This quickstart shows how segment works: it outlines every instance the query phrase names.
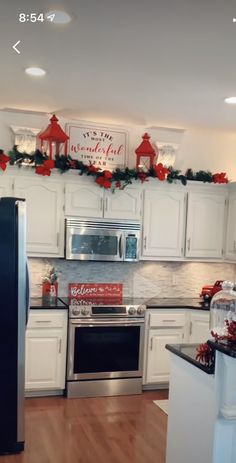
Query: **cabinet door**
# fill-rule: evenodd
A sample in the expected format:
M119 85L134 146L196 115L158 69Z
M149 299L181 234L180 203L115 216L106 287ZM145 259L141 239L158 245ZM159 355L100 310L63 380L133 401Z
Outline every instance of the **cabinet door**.
M147 383L160 383L169 381L170 365L169 354L165 347L166 344L178 344L184 341L184 328L183 328L149 329L148 341L147 362Z
M226 258L229 259L236 260L236 193L231 195L230 196L229 200L228 215L227 226L226 245Z
M105 191L104 204L104 217L114 219L121 219L140 220L141 212L141 193L140 189L138 190L127 187L121 191L117 190L113 193L109 191Z
M187 230L186 237L186 257L211 258L222 258L223 252L224 219L225 215L225 196L214 193L196 193L190 192L188 198Z
M145 191L144 202L144 217L143 226L144 230L143 237L143 256L156 257L162 256L165 257L180 257L183 253L184 227L185 205L185 193L180 191L175 191L173 186L173 192L154 190L149 190Z
M27 247L28 255L33 256L52 256L63 257L64 253L64 223L63 200L63 184L46 178L41 179L33 178L20 178L15 180L15 196L26 198L27 224Z
M191 314L190 317L190 327L189 342L192 343L203 343L207 341L207 340L211 338L209 323L210 317L209 313L204 313L202 314Z
M0 197L9 196L13 196L13 178L5 177L3 172L1 175L0 173Z
M65 214L67 215L85 217L96 217L98 218L103 217L103 210L104 204L103 197L104 193L103 190L96 185L89 184L67 183L65 189Z
M28 329L26 333L26 373L25 386L26 390L58 389L63 389L65 386L65 353L63 353L63 330L49 329Z

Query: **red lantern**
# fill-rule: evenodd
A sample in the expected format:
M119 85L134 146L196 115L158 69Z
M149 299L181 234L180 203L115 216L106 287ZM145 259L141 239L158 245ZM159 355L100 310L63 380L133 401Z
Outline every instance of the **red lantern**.
M135 151L137 157L136 162L136 167L137 169L148 170L154 166L154 161L156 154L156 152L149 141L150 137L147 132L142 136L143 140L141 143Z
M51 122L48 126L44 131L40 133L38 137L41 141L41 150L44 151L48 149L49 147L49 158L52 159L52 156L59 155L60 153L60 146L63 142L64 146L64 153L67 157L67 144L69 137L62 129L58 123L58 119L54 114L49 121ZM45 148L44 142L47 142L47 146Z

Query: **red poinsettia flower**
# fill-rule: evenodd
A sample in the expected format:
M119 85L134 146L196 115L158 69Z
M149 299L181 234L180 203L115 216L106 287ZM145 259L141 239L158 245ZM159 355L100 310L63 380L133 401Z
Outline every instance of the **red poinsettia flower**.
M112 182L108 179L107 179L103 176L98 176L95 181L96 183L102 187L106 188L107 189L111 188L112 184Z
M212 176L212 178L214 183L228 183L228 179L225 172L221 172L223 173L217 173Z
M147 176L148 175L144 172L140 171L139 173L138 171L138 176L139 180L143 183L144 181L148 181Z
M154 171L155 169L156 176L159 180L163 181L165 180L167 175L169 174L169 170L168 169L164 167L162 163L158 163L158 164L154 166Z
M2 152L2 150L0 150L0 167L4 172L6 169L7 163L9 162L10 158L11 157L9 157Z
M116 180L115 186L118 190L121 186L121 183L119 179L117 182Z
M47 160L41 165L36 167L36 173L40 175L46 176L50 176L51 174L51 169L55 167L55 161L53 160Z
M113 176L111 172L107 170L104 170L103 172L103 176L107 179L112 179Z

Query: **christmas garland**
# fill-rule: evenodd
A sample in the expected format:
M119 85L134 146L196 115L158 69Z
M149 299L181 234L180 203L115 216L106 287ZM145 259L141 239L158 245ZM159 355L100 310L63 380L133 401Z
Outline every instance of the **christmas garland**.
M12 149L6 156L0 148L0 169L5 171L8 163L11 165L19 165L17 166L27 165L35 169L36 174L50 177L52 168L58 168L62 173L71 169L79 171L79 175L85 175L94 177L95 181L98 185L107 189L124 189L127 185L132 184L132 180L139 180L143 183L150 178L156 178L162 181L166 180L169 184L177 180L181 181L182 185L186 185L188 180L212 183L228 183L228 179L225 172L213 174L209 171L205 171L201 170L195 173L188 168L184 176L180 170L176 170L171 167L167 169L160 163L152 167L146 172L140 169L130 169L127 167L123 169L116 168L113 172L107 170L103 170L91 164L87 165L80 161L73 159L70 155L66 156L64 155L56 156L54 160L50 160L48 156L37 149L33 154L23 153L19 152L15 144Z

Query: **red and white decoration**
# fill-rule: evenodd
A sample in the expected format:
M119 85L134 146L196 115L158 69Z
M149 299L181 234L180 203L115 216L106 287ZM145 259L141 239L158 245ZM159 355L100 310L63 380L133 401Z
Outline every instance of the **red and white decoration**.
M67 131L69 135L69 152L72 157L86 164L91 164L102 169L107 169L124 168L126 163L127 141L127 132L124 130L94 126L87 126L73 125L67 124Z

